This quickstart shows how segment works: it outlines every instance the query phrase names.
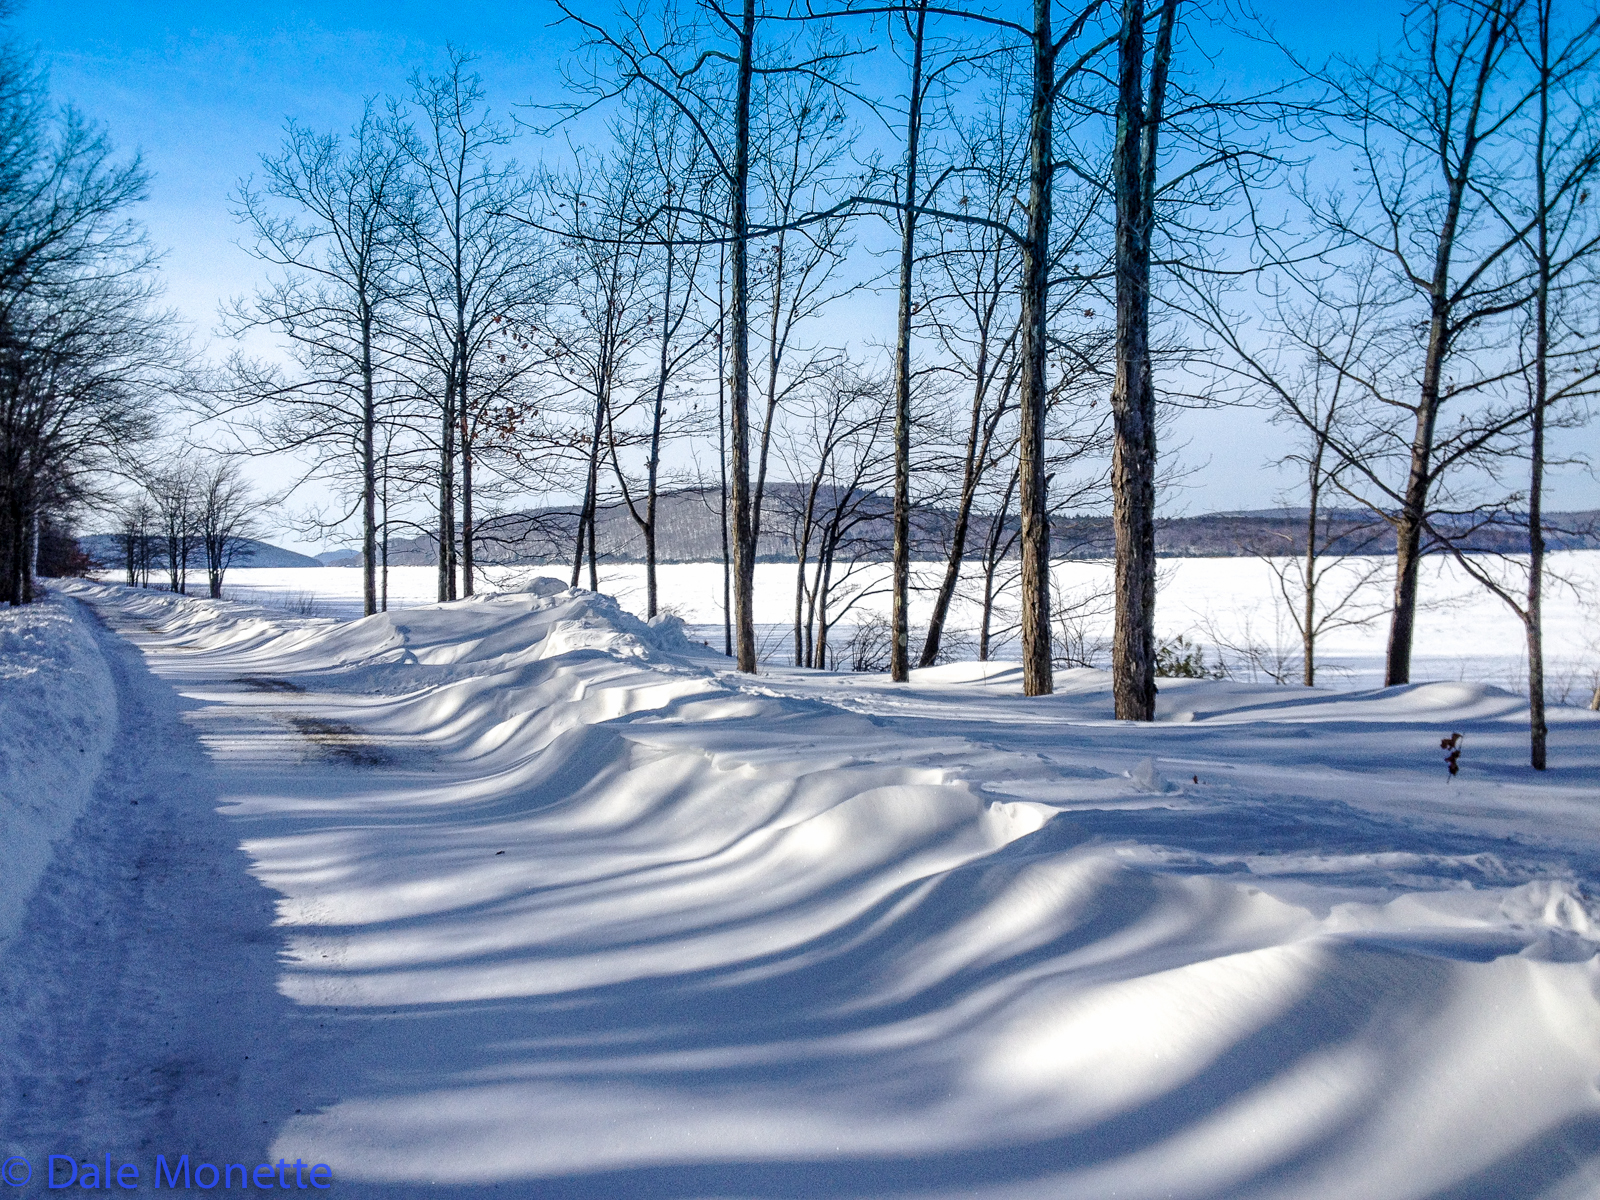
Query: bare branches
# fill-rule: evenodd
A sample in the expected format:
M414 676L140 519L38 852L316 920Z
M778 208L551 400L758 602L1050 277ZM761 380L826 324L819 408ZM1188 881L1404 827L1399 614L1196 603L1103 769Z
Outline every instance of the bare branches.
M127 464L133 447L153 432L161 393L178 385L186 363L182 342L172 334L172 316L154 311L153 255L126 210L144 191L145 175L137 160L117 161L104 134L69 108L52 117L41 79L29 64L0 49L0 348L0 599L15 605L32 599L36 525L44 516L90 496L98 474Z

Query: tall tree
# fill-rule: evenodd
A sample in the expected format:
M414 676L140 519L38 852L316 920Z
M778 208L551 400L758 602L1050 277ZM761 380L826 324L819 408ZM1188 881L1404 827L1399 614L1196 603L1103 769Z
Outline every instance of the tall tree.
M604 154L580 153L571 170L543 183L548 218L564 248L562 298L547 327L549 368L581 403L573 415L579 424L571 439L581 455L583 481L572 570L572 586L577 586L587 549L591 589L598 587L596 531L603 466L607 459L608 431L615 431L612 408L627 387L641 378L638 351L646 339L653 315L645 293L649 271L642 229L649 215L649 154L644 142L644 122L623 119L613 125L614 145Z
M1507 396L1506 350L1512 338L1503 318L1528 302L1533 274L1517 257L1533 226L1509 228L1501 218L1507 196L1501 175L1521 152L1526 113L1535 101L1535 88L1516 68L1517 29L1527 10L1526 0L1426 0L1407 11L1396 54L1369 64L1345 62L1321 77L1334 93L1327 130L1334 145L1346 151L1356 188L1312 198L1312 214L1339 244L1364 248L1385 265L1390 281L1394 335L1385 361L1363 362L1350 376L1374 409L1350 451L1353 474L1370 492L1369 503L1388 514L1397 537L1395 591L1387 647L1386 684L1409 683L1418 597L1418 570L1430 527L1455 475L1492 457L1501 440L1524 419L1525 406ZM1386 471L1392 458L1402 476L1394 481Z
M248 543L258 505L249 486L242 477L235 461L225 457L219 457L201 465L196 480L196 497L198 537L205 559L209 596L213 599L221 599L226 571L239 559L248 558L251 552Z
M1527 489L1521 494L1528 552L1521 589L1491 557L1464 554L1457 540L1443 537L1462 568L1500 598L1523 623L1527 650L1530 762L1535 771L1548 768L1548 745L1543 638L1543 594L1547 571L1544 501L1548 430L1587 415L1574 409L1600 389L1600 337L1593 328L1592 292L1600 232L1586 202L1600 172L1600 129L1592 115L1595 63L1600 60L1600 17L1583 14L1575 23L1557 11L1551 0L1531 0L1515 35L1531 79L1532 105L1523 136L1512 141L1526 148L1509 154L1519 165L1496 172L1499 193L1521 192L1496 208L1507 234L1520 238L1525 268L1513 274L1528 281L1517 355L1527 403Z
M1151 721L1155 712L1155 533L1156 415L1149 328L1151 241L1155 223L1156 169L1178 0L1163 0L1147 66L1145 28L1147 17L1142 0L1124 0L1118 50L1118 88L1113 166L1115 207L1116 377L1113 388L1114 436L1112 466L1113 522L1116 544L1116 597L1112 655L1112 682L1116 718Z
M15 605L31 600L36 528L47 506L83 496L98 471L128 461L129 451L153 432L157 398L174 383L181 357L169 314L155 312L154 258L129 210L145 193L147 177L137 158L119 162L104 132L70 108L52 110L41 73L9 47L0 47L0 600Z
M391 350L384 345L385 311L394 297L398 242L393 213L403 202L405 184L400 153L369 102L347 140L289 122L280 153L262 156L263 183L247 180L238 187L236 216L254 236L248 252L283 272L249 299L237 299L224 313L224 328L236 338L257 327L272 330L288 340L295 370L236 354L231 361L231 384L212 405L213 413L239 418L266 450L316 449L323 467L337 474L353 466L357 473L363 557L363 606L366 616L378 612L376 431L380 420L378 392Z
M1020 276L1020 249L1003 225L1026 176L1026 131L1017 124L1011 75L1004 71L977 115L959 124L951 176L959 185L953 206L960 212L981 214L989 223L930 218L933 244L923 260L918 305L923 315L926 340L932 343L938 360L932 365L970 395L964 428L951 423L943 439L952 446L945 468L960 473L953 483L955 519L918 666L927 667L938 662L948 616L960 581L977 503L989 472L1004 459L1005 421L1016 405L1017 353L1021 329L1016 301Z
M1057 115L1072 98L1077 115L1095 111L1092 101L1073 93L1075 88L1093 88L1094 65L1118 35L1097 36L1096 18L1107 5L1106 0L1092 0L1070 7L1065 31L1057 33L1054 0L1033 0L1029 22L1012 21L982 10L939 8L939 14L971 22L1018 41L1026 60L1027 187L1020 223L1010 216L1000 220L928 202L916 205L916 213L995 226L1015 240L1020 256L1019 308L1021 329L1018 366L1020 545L1021 549L1023 690L1026 695L1046 694L1053 690L1050 641L1050 535L1046 435L1049 384L1051 264L1058 251L1052 232L1055 180L1063 168L1089 174L1084 165L1059 154L1064 131ZM901 208L904 200L864 195L851 198L854 204ZM853 13L901 11L907 6L850 8Z
M639 114L632 127L642 145L645 177L640 232L647 242L641 301L647 314L640 349L649 361L641 364L641 386L631 400L607 406L607 443L624 504L644 541L647 617L658 615L658 508L664 444L703 424L694 405L676 413L671 403L689 371L702 359L714 330L699 313L701 276L709 248L699 213L708 211L711 186L699 170L703 151L678 111L654 96L642 95L634 102ZM644 448L642 499L622 462L619 450L628 442ZM625 428L636 411L643 419L643 427L629 432Z
M652 91L681 112L706 151L707 169L718 182L719 205L705 217L722 225L721 239L727 244L729 302L725 313L729 431L729 498L732 530L733 622L738 670L754 673L758 666L753 604L754 574L759 532L759 489L752 478L750 405L752 378L752 239L779 231L773 221L758 229L752 215L753 144L772 98L785 94L771 85L783 75L813 78L838 56L823 33L813 38L798 62L789 58L794 39L787 35L758 43L758 28L771 16L749 0L729 10L704 0L629 10L614 31L563 2L563 16L583 30L589 46L604 61L599 72L579 84L595 101L636 89Z
M515 163L498 158L512 131L489 111L481 77L469 69L475 58L451 46L446 67L439 74L414 73L410 81L411 112L397 105L392 110L392 135L409 168L410 184L400 219L411 277L405 301L420 323L422 358L444 383L440 404L440 600L455 599L456 575L448 561L455 553L456 460L459 455L460 571L462 593L475 593L475 459L482 423L495 398L489 389L479 390L479 375L506 351L495 342L497 327L508 320L523 321L543 304L547 287L535 232L512 214L526 205L531 185Z

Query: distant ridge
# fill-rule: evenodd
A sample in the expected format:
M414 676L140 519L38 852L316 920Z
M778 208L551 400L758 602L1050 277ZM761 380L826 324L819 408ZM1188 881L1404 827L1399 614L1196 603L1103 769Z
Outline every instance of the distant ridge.
M254 539L243 539L243 544L231 563L233 568L298 568L323 566L317 559ZM118 569L125 561L125 552L119 537L107 534L92 534L78 537L78 543L94 562L104 569ZM197 547L190 563L191 569L204 566L204 552ZM153 539L158 558L166 553L164 540Z
M1157 553L1164 558L1304 553L1306 509L1280 508L1226 512L1157 520ZM576 506L556 506L492 516L479 522L474 541L476 560L483 565L541 565L571 563L579 512ZM722 550L718 492L713 489L683 489L658 497L657 559L662 563L720 561ZM758 562L793 562L803 494L798 484L768 484ZM1108 516L1059 516L1052 521L1052 554L1059 559L1101 559L1114 554L1114 536ZM1337 510L1328 512L1329 554L1393 554L1395 537L1387 525L1361 510ZM840 555L858 560L889 561L892 502L888 496L870 495L858 501L862 519L847 537ZM645 543L625 505L607 504L599 507L596 520L598 557L605 562L643 562ZM956 518L950 509L923 507L912 512L912 556L922 562L946 558ZM1547 514L1548 545L1551 550L1600 548L1600 510ZM1511 520L1481 528L1465 540L1467 549L1515 553L1525 545L1525 531ZM391 565L436 565L436 547L431 538L415 537L390 540L388 560ZM967 538L967 557L975 557L990 532L992 517L974 513ZM327 565L360 566L359 552L334 550L317 556Z

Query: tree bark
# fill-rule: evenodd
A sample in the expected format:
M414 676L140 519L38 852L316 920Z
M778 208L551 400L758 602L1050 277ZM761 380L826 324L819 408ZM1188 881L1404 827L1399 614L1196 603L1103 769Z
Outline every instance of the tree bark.
M731 561L729 539L729 488L727 446L728 424L728 396L726 362L726 309L725 298L726 250L719 246L717 358L718 362L719 509L722 569L722 596L724 616L724 653L728 658L734 655L731 595Z
M998 411L986 423L982 418L983 401L991 381L987 379L988 359L988 339L986 333L980 343L975 372L974 396L964 462L962 486L945 573L937 592L919 664L921 668L934 665L939 655L945 625L961 573L977 490L983 476L995 425L1005 408L1009 379L1003 389Z
M361 428L362 446L363 498L363 608L365 617L377 612L376 562L376 488L374 371L372 357L373 335L373 316L370 306L362 302L362 345L361 349L362 399Z
M898 320L895 361L896 377L896 400L894 434L894 460L893 541L890 678L897 683L909 681L910 471L911 377L910 357L913 273L915 254L916 205L923 82L923 61L927 0L918 0L913 38L913 59L907 123Z
M1023 693L1029 697L1053 692L1052 658L1050 640L1050 544L1044 438L1045 425L1049 239L1054 170L1052 136L1056 51L1052 34L1052 0L1034 0L1032 94L1030 106L1028 212L1022 251L1021 309L1020 474Z
M731 203L732 213L732 337L731 426L734 459L731 485L734 525L734 596L738 670L751 674L758 670L753 614L754 567L757 549L752 528L748 416L749 394L749 349L748 326L749 296L748 242L749 236L748 193L750 166L751 108L756 0L744 0L740 30L735 111L735 140Z
M1303 646L1303 684L1308 687L1315 686L1315 671L1316 611L1315 607L1317 548L1317 523L1320 498L1320 465L1324 446L1319 442L1314 452L1310 470L1308 515L1306 527L1307 542L1305 552L1302 638Z
M473 505L473 448L466 401L466 381L463 377L458 403L461 471L461 571L462 594L468 598L474 595L475 552L474 548L475 528Z
M22 529L25 518L25 509L15 486L6 489L3 496L4 504L0 514L0 569L3 573L3 589L0 598L13 607L23 604L23 585L25 542Z
M1550 0L1539 0L1537 34L1540 56L1539 117L1535 153L1536 224L1535 359L1534 395L1530 420L1530 476L1527 519L1530 557L1525 616L1528 656L1528 679L1530 714L1530 765L1538 771L1547 769L1548 724L1546 715L1542 634L1542 580L1546 548L1542 525L1542 495L1545 460L1545 429L1549 392L1548 366L1549 346L1549 287L1552 271L1549 237L1549 219L1547 151L1551 70L1549 38L1551 10Z
M1428 515L1430 490L1434 481L1432 458L1445 361L1449 353L1453 312L1450 278L1463 199L1470 182L1480 138L1478 120L1493 73L1493 66L1507 31L1498 0L1492 0L1493 15L1473 84L1462 146L1454 164L1440 147L1449 184L1429 287L1430 323L1407 480L1399 516L1395 523L1397 538L1395 600L1386 654L1386 686L1409 684L1416 609L1421 536Z
M441 416L440 464L437 533L439 545L438 582L438 599L440 603L456 600L455 561L454 427L455 391L455 373L452 366L446 385Z
M1177 1L1164 2L1152 57L1147 99L1144 81L1144 12L1141 0L1124 0L1119 52L1119 85L1113 171L1116 203L1116 374L1112 396L1114 423L1112 470L1116 608L1112 655L1114 709L1117 719L1152 720L1155 714L1155 531L1154 524L1156 447L1155 404L1148 332L1150 267L1156 157Z

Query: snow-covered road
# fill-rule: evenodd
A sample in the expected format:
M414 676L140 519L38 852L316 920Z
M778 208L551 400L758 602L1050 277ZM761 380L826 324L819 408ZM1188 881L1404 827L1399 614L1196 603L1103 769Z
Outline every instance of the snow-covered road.
M1600 1194L1600 718L1560 709L1547 777L1522 769L1525 712L1516 698L1470 682L1344 694L1199 681L1163 681L1162 721L1146 728L1110 721L1103 675L1069 672L1054 698L1023 699L1012 668L938 667L899 689L881 679L778 670L754 680L590 595L540 583L532 591L337 623L86 584L74 591L110 628L96 633L119 695L118 733L91 798L2 952L0 1146L40 1164L49 1152L148 1164L156 1152L214 1163L328 1162L337 1196L740 1197L1592 1197ZM1467 734L1463 776L1447 783L1436 743L1454 730Z
M261 1158L301 1096L316 1091L308 1053L316 1023L277 992L279 932L273 928L274 898L249 876L250 859L239 849L240 824L218 813L217 778L192 729L182 720L183 703L168 684L154 677L136 646L103 628L91 611L78 611L78 625L101 649L115 696L94 695L99 704L112 700L114 732L81 814L56 851L0 961L0 1060L6 1086L0 1092L0 1146L35 1165L32 1189L43 1195L48 1154L141 1163L190 1148ZM106 613L133 639L149 635L111 606Z

